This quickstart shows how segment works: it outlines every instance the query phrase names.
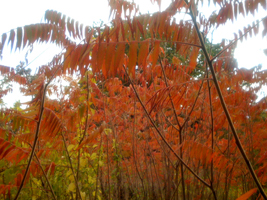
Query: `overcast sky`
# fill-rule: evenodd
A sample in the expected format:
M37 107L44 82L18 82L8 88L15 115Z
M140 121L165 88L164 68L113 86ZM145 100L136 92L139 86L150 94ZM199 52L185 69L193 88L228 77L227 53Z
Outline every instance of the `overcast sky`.
M91 25L95 22L104 21L106 24L109 20L109 10L107 0L56 0L37 1L35 0L6 0L1 2L0 23L0 34L7 32L16 27L42 22L42 19L46 10L51 9L63 13L85 25ZM263 68L267 69L267 58L262 51L267 48L267 38L261 39L261 33L256 37L251 38L246 41L239 42L235 53L235 57L238 61L240 67L250 68L259 64L263 64ZM220 43L222 38L229 39L233 39L233 33L238 31L239 29L243 30L243 27L253 22L266 16L266 12L259 8L259 12L254 17L249 15L245 20L241 17L235 23L229 22L226 27L222 27L214 31L213 36L213 43ZM37 67L50 61L55 54L60 52L60 50L50 45L42 45L42 47L34 48L33 53L28 56L29 66L34 72ZM14 67L19 64L20 61L24 61L25 51L21 52L11 53L8 49L4 50L3 59L0 61L0 65L4 65ZM149 0L135 0L136 3L139 4L141 13L154 12L158 11L158 4L152 5ZM15 101L19 100L18 89L14 89L14 93L3 100L7 102L8 106L12 106ZM202 11L204 15L208 16L216 8L214 7L208 9L204 8ZM162 9L164 9L170 4L171 0L162 0Z

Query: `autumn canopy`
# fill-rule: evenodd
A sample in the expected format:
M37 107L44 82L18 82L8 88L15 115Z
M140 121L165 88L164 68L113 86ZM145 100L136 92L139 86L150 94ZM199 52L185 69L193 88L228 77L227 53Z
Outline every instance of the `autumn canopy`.
M57 11L49 10L44 14L45 22L17 28L1 35L0 46L2 53L8 45L13 52L44 43L52 43L62 48L62 52L54 57L49 63L39 67L36 74L25 73L26 67L14 68L0 65L1 80L0 93L1 98L13 90L5 84L16 82L20 84L21 94L32 97L23 107L17 106L10 108L1 107L0 114L0 198L9 199L183 199L266 199L267 185L267 113L267 98L257 101L257 94L267 82L267 71L257 66L251 69L239 69L233 55L237 42L261 33L264 40L267 34L267 17L249 24L233 36L233 40L213 45L207 35L211 31L241 16L253 15L260 9L267 10L267 0L246 0L242 1L216 0L210 1L219 9L210 16L204 16L198 9L204 0L173 0L166 10L149 14L141 14L134 2L122 0L109 0L111 23L95 27L86 26ZM162 0L155 0L150 2L160 5ZM176 16L188 16L183 18Z

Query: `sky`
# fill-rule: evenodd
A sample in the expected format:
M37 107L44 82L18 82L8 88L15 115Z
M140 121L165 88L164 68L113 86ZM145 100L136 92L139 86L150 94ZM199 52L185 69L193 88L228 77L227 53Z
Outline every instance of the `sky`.
M43 22L43 17L46 10L51 9L63 13L85 25L93 25L93 22L100 22L101 19L104 23L109 23L109 10L107 0L54 0L39 1L33 0L14 0L10 1L6 0L1 2L0 23L0 34L7 32L14 28L21 26ZM235 51L235 57L237 60L240 68L250 68L262 63L263 69L267 69L267 58L262 51L267 48L267 36L262 40L260 28L260 34L256 37L250 38L242 42L238 42L237 48ZM243 27L253 22L266 16L266 11L260 8L258 12L254 17L251 15L245 18L241 17L233 23L228 21L227 25L218 29L214 30L213 35L210 33L208 37L212 37L213 43L219 43L223 38L230 40L234 38L233 32L238 32L239 29L243 30ZM27 56L29 67L34 72L36 68L50 61L55 54L59 53L61 49L57 48L53 45L43 45L34 47L33 52ZM8 48L4 50L2 61L0 59L0 65L4 65L12 67L16 67L20 62L25 60L25 54L27 50L14 52L10 53L10 49ZM140 12L145 13L149 12L152 13L158 11L158 4L152 5L150 0L135 0L135 3L139 4ZM13 93L8 95L4 99L8 106L13 106L14 102L18 100L24 101L27 100L19 95L19 90L17 85L13 91ZM216 8L213 6L208 8L205 4L202 10L202 15L209 16ZM170 4L171 0L162 0L162 11Z

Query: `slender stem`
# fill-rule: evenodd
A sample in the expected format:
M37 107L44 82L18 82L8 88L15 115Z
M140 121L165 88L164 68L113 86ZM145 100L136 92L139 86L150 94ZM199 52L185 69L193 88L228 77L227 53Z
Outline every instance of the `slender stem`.
M214 122L213 111L211 95L211 87L209 81L207 81L208 87L209 96L210 110L211 126L211 137L212 155L214 152ZM215 200L217 199L216 193L214 189L214 171L213 173L214 167L214 161L212 157L211 164L211 184L213 195ZM208 68L207 71L207 79L209 75L208 74Z

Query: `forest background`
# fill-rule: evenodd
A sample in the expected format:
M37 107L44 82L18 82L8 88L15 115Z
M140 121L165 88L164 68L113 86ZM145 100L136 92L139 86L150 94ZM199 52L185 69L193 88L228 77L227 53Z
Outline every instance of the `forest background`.
M209 2L202 13L202 1L171 1L163 8L160 1L155 1L160 11L149 14L141 13L137 5L132 2L117 0L109 0L110 22L86 26L56 11L47 9L40 24L22 26L2 34L1 42L3 59L10 59L8 51L15 52L19 50L25 60L16 67L1 65L1 98L11 93L14 88L13 81L20 85L20 92L28 97L29 102L25 103L23 107L18 102L11 108L5 107L2 100L0 135L0 157L1 177L0 194L7 199L27 198L38 199L48 198L61 199L188 199L229 199L266 198L265 190L266 180L266 98L259 97L259 93L266 84L266 71L261 68L263 55L267 51L262 49L261 56L257 57L253 56L253 49L246 50L252 54L242 53L242 57L247 57L257 66L250 69L239 68L233 54L238 41L249 40L253 35L262 37L261 43L266 42L267 24L265 0L230 1L217 1ZM219 43L213 43L214 34L228 33L224 24L241 18L254 19L242 29L233 34L232 40L223 40ZM60 49L48 64L38 66L32 74L29 66L34 64L47 51L54 55L55 46ZM54 44L28 61L34 50L39 48L37 43L45 47L45 43Z

